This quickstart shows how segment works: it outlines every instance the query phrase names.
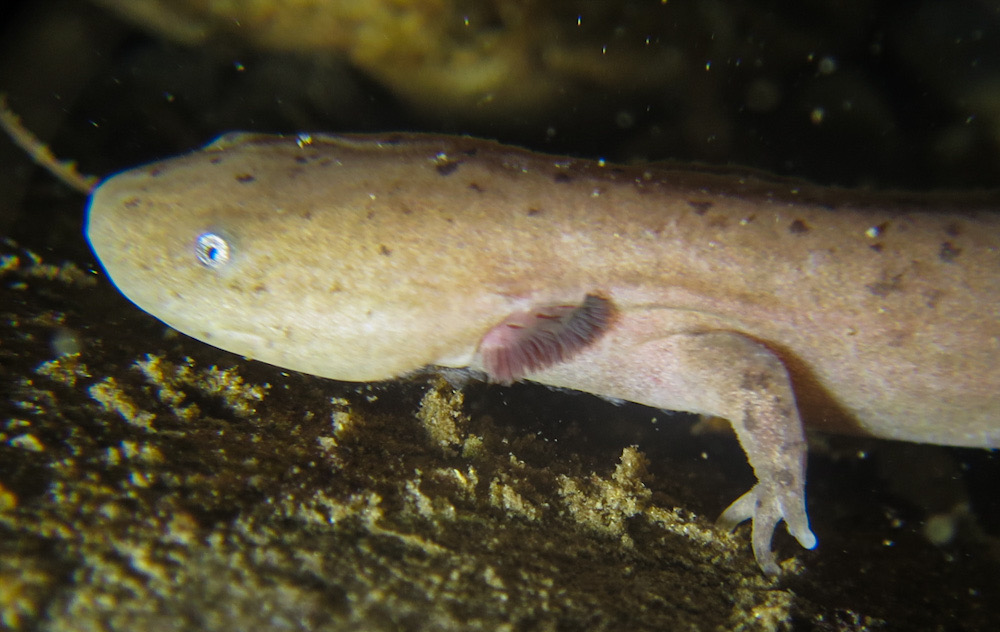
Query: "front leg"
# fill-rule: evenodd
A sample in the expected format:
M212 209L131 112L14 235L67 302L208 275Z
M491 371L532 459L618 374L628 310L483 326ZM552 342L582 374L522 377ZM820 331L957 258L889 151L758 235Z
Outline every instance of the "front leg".
M678 346L706 356L701 362L712 362L715 355L720 363L711 384L717 390L717 411L710 413L729 419L758 479L756 485L730 505L718 519L719 526L731 530L746 519L752 519L752 546L756 560L766 573L775 574L779 572L771 546L773 533L779 521L784 520L788 531L807 549L815 548L817 541L809 526L805 503L806 443L789 376L781 360L760 343L737 334L723 332L686 337Z
M747 519L752 519L752 547L757 562L766 573L775 574L779 571L771 545L773 533L779 521L784 520L789 531L804 548L813 549L817 542L809 527L805 503L806 443L788 372L779 358L762 344L740 334L729 332L713 332L701 334L680 334L641 345L639 349L655 375L654 361L667 364L667 371L652 379L655 392L668 404L679 399L686 410L724 418L730 421L758 480L753 488L730 505L719 518L719 525L730 530Z
M752 546L756 560L767 574L780 572L770 545L777 523L784 520L790 533L807 549L815 548L816 538L809 528L804 492L806 445L789 375L780 359L761 343L736 332L679 333L638 342L627 332L631 327L621 327L572 360L528 376L534 380L633 401L664 409L688 411L725 418L731 423L759 482L724 511L718 523L729 530L752 518Z

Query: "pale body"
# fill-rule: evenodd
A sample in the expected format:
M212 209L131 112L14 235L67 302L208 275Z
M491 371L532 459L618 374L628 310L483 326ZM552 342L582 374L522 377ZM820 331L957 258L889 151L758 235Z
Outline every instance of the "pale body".
M1000 444L1000 217L983 209L952 208L944 198L873 197L758 178L652 167L620 167L539 154L469 138L420 136L286 138L236 133L194 153L115 175L96 189L89 210L88 237L116 286L137 305L180 331L220 348L283 367L340 380L386 380L430 365L482 370L481 339L512 315L550 305L579 304L588 293L606 298L615 309L610 325L593 343L566 361L526 375L530 380L662 408L721 416L731 421L758 476L758 484L722 516L727 527L752 517L754 551L765 570L776 571L769 539L781 518L804 546L815 545L804 510L805 447L800 419L819 429L946 445L996 447ZM231 252L207 265L197 257L202 235L214 234Z

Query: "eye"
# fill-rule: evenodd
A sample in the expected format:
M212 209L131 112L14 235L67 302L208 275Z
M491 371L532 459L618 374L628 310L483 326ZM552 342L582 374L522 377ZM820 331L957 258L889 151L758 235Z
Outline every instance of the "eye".
M219 268L225 265L230 259L232 254L230 244L225 238L216 233L207 232L202 234L197 238L195 246L196 255L200 263L209 268Z

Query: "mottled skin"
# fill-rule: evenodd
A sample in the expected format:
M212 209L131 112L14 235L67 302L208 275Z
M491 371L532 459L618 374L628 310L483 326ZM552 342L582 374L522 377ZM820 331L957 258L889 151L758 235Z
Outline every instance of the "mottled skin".
M807 549L816 544L806 516L804 488L805 446L799 412L813 428L948 445L998 447L1000 441L1000 220L982 200L982 210L954 209L945 198L870 197L760 178L666 168L605 166L594 162L542 155L475 139L410 135L292 138L232 133L197 152L122 173L105 181L92 195L87 230L92 246L117 287L137 305L188 336L278 366L341 380L385 380L431 365L483 369L479 341L511 314L547 305L579 304L588 293L610 300L616 312L603 336L567 361L527 375L530 380L663 408L720 416L731 421L759 481L722 515L725 527L753 518L753 550L765 572L778 570L769 542L780 519ZM207 232L231 250L228 259L197 241Z

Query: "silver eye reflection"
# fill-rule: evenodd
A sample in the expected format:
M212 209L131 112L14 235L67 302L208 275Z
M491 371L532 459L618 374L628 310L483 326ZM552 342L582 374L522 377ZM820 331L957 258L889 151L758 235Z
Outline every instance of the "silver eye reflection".
M196 255L200 263L206 267L215 269L224 266L230 259L232 254L229 242L219 234L211 232L206 232L198 236L195 246Z

